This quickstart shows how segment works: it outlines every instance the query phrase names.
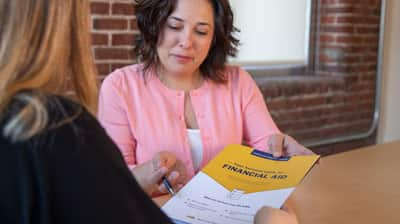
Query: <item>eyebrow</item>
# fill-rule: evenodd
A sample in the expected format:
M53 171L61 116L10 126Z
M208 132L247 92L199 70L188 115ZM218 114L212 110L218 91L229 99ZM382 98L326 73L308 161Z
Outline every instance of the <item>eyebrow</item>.
M184 22L184 20L178 17L172 16L171 16L167 19L171 19L176 20L180 22ZM198 22L198 25L207 26L211 26L209 23L205 22Z

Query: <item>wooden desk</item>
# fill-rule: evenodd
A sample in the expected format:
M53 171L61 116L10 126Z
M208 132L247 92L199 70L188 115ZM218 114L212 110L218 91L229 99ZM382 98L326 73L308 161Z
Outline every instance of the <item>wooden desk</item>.
M363 224L376 223L383 224L400 223L400 141L374 146L322 158L321 164L317 166L296 190L292 196L300 224Z
M320 164L315 167L303 182L295 191L292 196L294 207L300 224L400 224L400 141L396 142L364 148L330 156L323 158ZM169 196L164 196L154 199L158 205L163 205L169 198Z

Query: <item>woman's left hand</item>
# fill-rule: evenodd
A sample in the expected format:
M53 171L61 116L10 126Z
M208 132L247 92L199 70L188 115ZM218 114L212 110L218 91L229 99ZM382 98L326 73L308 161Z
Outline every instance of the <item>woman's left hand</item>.
M300 144L290 136L289 135L281 134L274 134L269 137L268 144L268 146L269 152L273 154L274 157L288 156L301 155L311 155L315 154L310 150L306 148Z

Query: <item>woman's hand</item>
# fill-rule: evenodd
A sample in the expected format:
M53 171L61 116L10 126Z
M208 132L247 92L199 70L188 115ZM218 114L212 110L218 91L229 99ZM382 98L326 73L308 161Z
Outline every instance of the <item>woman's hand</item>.
M276 157L286 156L303 155L313 155L314 153L310 150L301 145L291 137L287 135L283 134L274 134L269 137L268 144L268 148L275 158Z
M166 187L162 184L162 177L165 175L175 191L180 190L186 182L186 170L183 164L175 155L167 151L163 151L156 154L153 159L145 163L139 165L135 167L131 170L134 176L139 184L145 192L149 195L155 196L167 193Z

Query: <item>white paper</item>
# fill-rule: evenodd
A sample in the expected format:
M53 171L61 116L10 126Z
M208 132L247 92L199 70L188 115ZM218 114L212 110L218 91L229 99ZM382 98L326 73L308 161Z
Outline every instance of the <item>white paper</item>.
M203 172L199 172L191 181L163 206L162 209L176 224L184 223L199 224L238 224L253 223L254 216L259 209L264 206L269 206L277 208L281 207L294 188L290 188L252 193L242 194L239 188L231 191L225 188Z

